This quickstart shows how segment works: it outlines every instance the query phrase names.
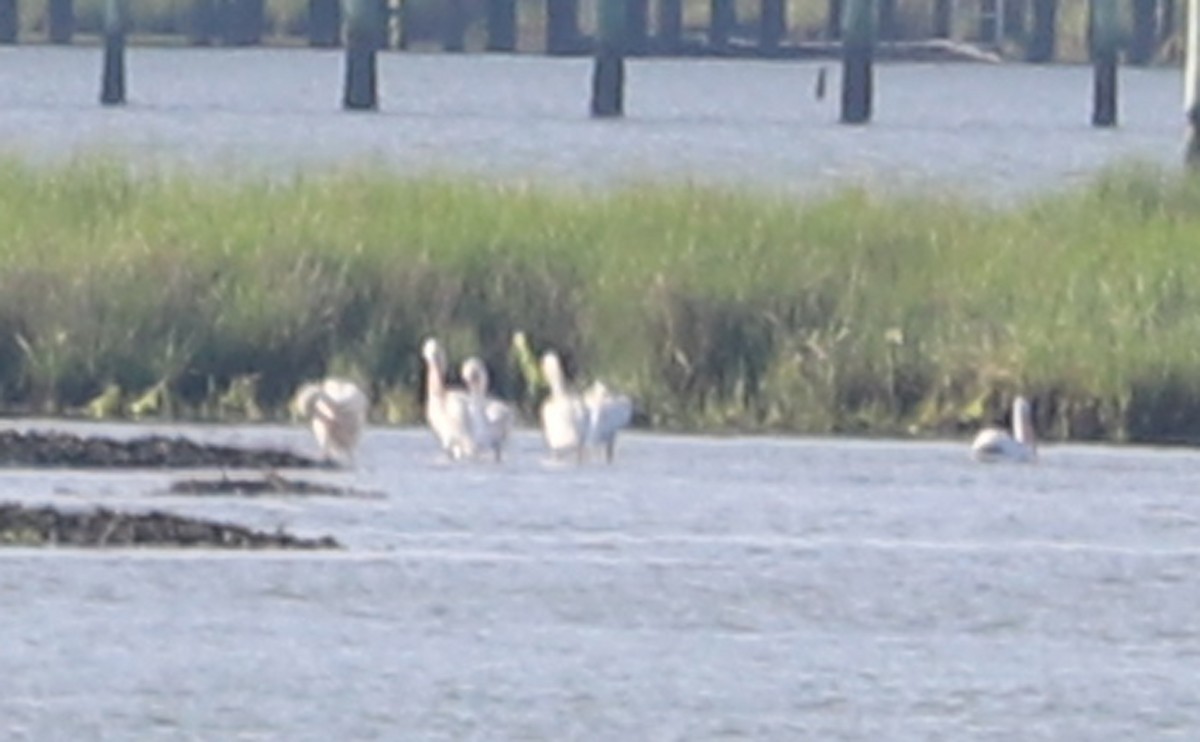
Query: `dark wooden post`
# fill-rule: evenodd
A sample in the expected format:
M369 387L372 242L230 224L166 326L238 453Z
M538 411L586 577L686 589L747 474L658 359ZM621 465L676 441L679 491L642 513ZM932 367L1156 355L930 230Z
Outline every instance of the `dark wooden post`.
M841 123L858 124L869 122L872 114L873 80L873 58L875 35L875 0L845 0L842 27L843 43L842 68Z
M0 0L0 44L17 44L19 29L19 10L17 0Z
M104 52L100 100L103 105L119 105L125 103L125 67L124 60L127 19L126 0L105 0L103 15Z
M217 0L193 0L190 9L187 36L188 43L195 46L206 46L211 45L220 33L220 17Z
M765 52L773 52L777 50L787 31L786 0L760 0L760 31L759 38L760 48Z
M73 37L75 21L73 10L73 0L49 0L47 8L48 17L47 21L49 42L56 44L69 44Z
M517 16L515 0L487 0L487 39L486 50L494 52L510 52L516 50L516 38Z
M623 116L623 87L624 79L625 27L628 11L626 5L627 0L600 0L598 8L598 30L592 84L591 113L593 117L608 118Z
M986 43L997 44L1001 41L1002 33L1002 18L999 6L999 0L980 0L980 7L978 21L978 38L980 42Z
M953 14L954 4L953 0L934 0L933 21L932 35L936 38L943 38L948 39L952 37L953 33L953 25L954 19Z
M1033 18L1033 23L1030 41L1027 51L1027 61L1037 63L1044 63L1053 61L1056 51L1056 32L1058 0L1032 0Z
M348 0L346 11L346 54L343 107L348 110L374 110L378 108L376 54L381 36L380 30L383 20L380 16L379 3L374 0Z
M308 42L311 47L339 47L341 40L342 16L341 0L308 0Z
M669 54L679 53L682 43L682 0L659 0L656 33L658 51Z
M646 53L648 41L648 26L649 4L648 0L625 0L627 12L625 21L624 38L624 47L627 54L632 55L640 55Z
M466 10L463 0L444 0L441 4L442 13L441 20L442 30L443 50L449 52L463 52L465 48L465 36L467 23L466 18Z
M1157 20L1158 0L1132 0L1132 31L1130 44L1127 55L1128 63L1136 65L1146 65L1152 61L1157 51L1158 19Z
M878 8L878 18L877 39L896 40L899 36L897 21L897 0L877 0L879 5Z
M265 0L228 0L225 6L222 35L225 43L232 46L248 46L260 44L265 24L264 16L265 12Z
M1091 0L1090 48L1094 75L1092 125L1099 127L1111 127L1116 125L1118 116L1118 60L1121 41L1121 22L1118 0Z
M1005 38L1022 40L1026 37L1028 8L1027 0L1004 0L1002 16L1004 34Z
M714 50L719 51L726 49L731 35L737 21L736 12L736 7L733 0L710 0L710 17L709 40L710 47Z
M1200 0L1188 0L1185 16L1186 27L1184 33L1186 45L1185 50L1184 101L1188 129L1185 153L1185 163L1192 174L1200 173Z
M1174 36L1176 28L1176 0L1162 0L1162 10L1160 16L1160 22L1158 38L1158 44L1161 45L1169 40Z
M575 51L578 47L578 0L546 0L547 5L546 32L546 51L551 54L563 54Z
M843 0L828 0L826 24L826 37L830 40L836 40L841 38L843 19Z

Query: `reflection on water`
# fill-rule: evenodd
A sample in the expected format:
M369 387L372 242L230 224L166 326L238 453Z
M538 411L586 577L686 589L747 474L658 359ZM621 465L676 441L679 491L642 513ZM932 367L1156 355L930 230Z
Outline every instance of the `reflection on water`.
M586 116L591 62L585 59L475 55L380 54L382 112L352 115L339 111L342 52L317 50L135 49L129 52L130 106L112 111L96 104L101 52L92 48L0 48L0 137L4 150L38 158L103 147L151 160L274 170L314 164L384 161L406 170L455 170L509 178L518 176L590 183L627 179L686 177L702 181L745 182L800 189L851 181L890 187L915 184L995 196L1072 183L1103 166L1131 158L1172 165L1180 160L1182 143L1181 76L1177 69L1130 69L1122 71L1120 128L1105 131L1090 128L1091 68L1084 66L885 64L878 65L876 118L869 128L837 125L837 95L818 101L811 92L820 67L828 67L837 85L836 63L696 60L636 60L629 64L626 119L594 122Z
M535 434L523 432L508 463L455 466L439 459L426 431L375 429L368 436L359 472L312 474L387 493L383 499L294 498L200 499L159 494L178 472L0 472L2 499L163 508L307 534L330 533L350 547L341 554L210 554L164 551L105 552L0 550L0 729L5 739L390 739L403 729L405 739L933 739L1185 739L1200 731L1200 684L1193 669L1200 638L1195 599L1200 571L1200 505L1193 488L1200 457L1194 451L1048 445L1034 467L985 466L968 461L965 444L628 435L613 467L547 463ZM308 449L313 444L299 427L167 427L207 440ZM126 435L147 433L143 427L87 427L84 432Z

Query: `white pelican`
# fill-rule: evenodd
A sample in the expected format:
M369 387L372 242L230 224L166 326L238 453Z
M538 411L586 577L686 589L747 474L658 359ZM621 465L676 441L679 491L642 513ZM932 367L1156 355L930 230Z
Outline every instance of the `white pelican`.
M1013 432L991 426L979 432L972 444L971 454L976 460L989 462L996 461L1031 462L1036 460L1036 440L1030 404L1023 396L1017 396L1013 401L1011 414Z
M588 411L590 424L587 438L589 446L601 446L605 448L606 461L611 463L613 459L617 432L628 424L632 417L632 402L626 395L614 394L602 381L595 381L584 395L584 401Z
M478 358L472 357L465 360L460 371L467 389L472 435L475 446L478 451L490 450L497 462L501 459L503 449L513 424L514 413L510 405L494 397L488 396L488 374L485 364Z
M345 465L353 464L355 450L366 425L369 406L367 397L358 386L348 380L340 378L328 378L318 383L307 383L298 390L293 402L294 409L301 415L310 420L313 433L325 457L330 460Z
M444 380L446 361L445 353L436 339L430 338L423 343L422 355L427 365L425 414L427 422L437 437L442 448L453 460L474 455L475 447L471 429L471 419L468 396L465 391L446 387Z
M548 447L554 455L573 454L581 461L583 457L589 428L589 415L587 407L582 398L568 388L560 360L555 352L546 352L541 358L541 368L549 389L549 395L541 406L540 415L544 437Z

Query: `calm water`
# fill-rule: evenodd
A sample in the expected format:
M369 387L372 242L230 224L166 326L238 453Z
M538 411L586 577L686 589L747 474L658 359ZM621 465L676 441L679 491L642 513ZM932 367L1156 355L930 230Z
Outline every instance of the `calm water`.
M101 51L92 48L0 48L0 139L3 150L41 158L100 147L148 160L276 171L338 163L387 162L405 171L452 170L491 176L606 183L628 179L669 178L760 183L799 189L848 182L965 190L989 197L1064 186L1105 165L1131 158L1172 165L1181 159L1183 128L1181 71L1173 69L1122 71L1121 128L1105 132L1090 128L1091 70L1086 66L879 64L875 123L866 129L837 125L838 64L829 62L831 95L819 102L812 95L819 62L635 61L629 65L626 120L597 122L586 117L591 61L532 57L381 54L380 61L382 111L375 115L340 112L341 51L134 49L128 54L130 106L107 111L97 104Z
M344 553L291 555L0 550L0 737L9 740L137 739L676 740L1192 740L1200 733L1200 504L1195 490L1200 451L1051 445L1037 466L1014 468L968 462L964 444L628 436L615 466L555 466L543 460L538 439L526 432L508 464L453 466L438 459L424 431L376 429L369 434L359 472L320 475L384 493L380 498L191 499L158 495L178 473L0 472L0 498L164 508L308 534L332 533L350 547ZM185 432L208 440L312 448L303 430L277 428L190 428ZM84 428L88 432L131 436L145 428Z

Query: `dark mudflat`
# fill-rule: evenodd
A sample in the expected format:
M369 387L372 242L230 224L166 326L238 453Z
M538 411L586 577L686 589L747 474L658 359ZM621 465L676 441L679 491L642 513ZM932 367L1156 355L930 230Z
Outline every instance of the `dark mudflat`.
M262 496L279 495L322 496L376 498L383 497L382 493L359 490L337 485L286 478L274 472L267 472L259 479L223 477L206 479L190 479L173 482L168 489L168 494L175 494L205 496Z
M61 511L51 506L31 507L14 503L0 503L0 546L143 547L173 547L239 549L335 549L341 546L330 536L308 539L281 532L269 533L256 531L237 525L175 515L157 511L138 513L122 513L103 508L86 511Z
M0 465L42 467L131 468L311 468L328 466L323 461L284 451L201 444L181 437L149 436L125 440L81 436L58 432L20 432L0 430Z

